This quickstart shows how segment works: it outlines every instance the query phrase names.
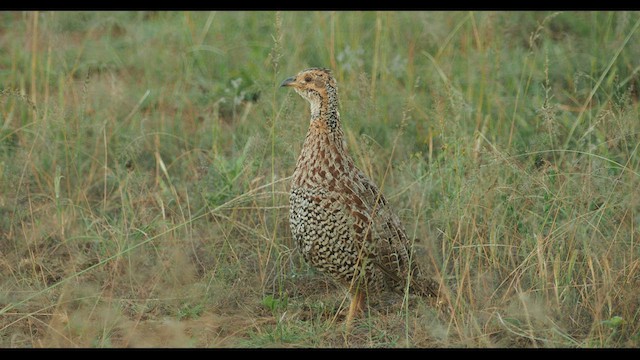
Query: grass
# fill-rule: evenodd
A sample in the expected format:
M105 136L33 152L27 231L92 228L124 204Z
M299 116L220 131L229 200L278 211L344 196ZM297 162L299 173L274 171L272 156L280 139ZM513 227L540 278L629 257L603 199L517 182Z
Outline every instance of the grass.
M0 347L640 347L640 195L639 49L638 12L4 12L0 14L0 323ZM447 293L441 314L419 298L371 310L347 333L337 313L345 306L345 293L305 264L297 252L288 228L288 183L308 125L307 104L294 93L277 88L282 80L309 66L332 67L340 88L341 113L349 150L360 168L382 186L416 244L418 261L443 282Z

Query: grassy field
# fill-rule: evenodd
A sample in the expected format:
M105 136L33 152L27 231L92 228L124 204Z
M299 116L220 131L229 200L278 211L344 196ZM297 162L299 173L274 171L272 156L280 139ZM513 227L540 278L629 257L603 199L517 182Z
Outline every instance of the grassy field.
M605 12L0 12L0 347L640 347L640 30L640 13ZM442 310L414 298L369 311L348 333L337 313L347 305L345 292L307 266L297 252L288 227L288 183L308 125L308 104L293 92L278 87L282 80L309 66L331 67L339 83L342 121L349 149L359 167L381 186L416 242L418 261L443 283Z

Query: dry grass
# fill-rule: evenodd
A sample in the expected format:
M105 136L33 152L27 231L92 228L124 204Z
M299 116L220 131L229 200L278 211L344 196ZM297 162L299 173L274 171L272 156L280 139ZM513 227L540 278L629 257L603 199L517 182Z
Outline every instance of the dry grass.
M639 76L638 13L371 12L219 13L148 12L134 13L0 12L0 287L0 347L637 347L640 343L640 246ZM415 241L419 262L441 279L446 295L440 312L419 299L391 299L387 305L373 308L346 334L340 314L346 294L307 266L298 255L288 229L288 185L307 126L306 103L277 87L281 80L307 66L331 66L338 79L348 146L359 166L384 188Z

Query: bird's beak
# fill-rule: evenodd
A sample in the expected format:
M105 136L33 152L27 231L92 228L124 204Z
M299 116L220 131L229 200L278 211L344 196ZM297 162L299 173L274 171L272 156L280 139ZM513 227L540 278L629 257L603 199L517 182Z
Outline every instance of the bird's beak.
M286 87L295 85L296 84L295 77L289 77L282 82L280 86L282 87Z

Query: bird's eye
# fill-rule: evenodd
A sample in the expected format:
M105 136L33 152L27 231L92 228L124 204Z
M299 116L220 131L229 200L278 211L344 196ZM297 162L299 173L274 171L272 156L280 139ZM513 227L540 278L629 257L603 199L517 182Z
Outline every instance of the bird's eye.
M304 80L306 81L304 82L311 82L312 79L311 76L306 76Z

